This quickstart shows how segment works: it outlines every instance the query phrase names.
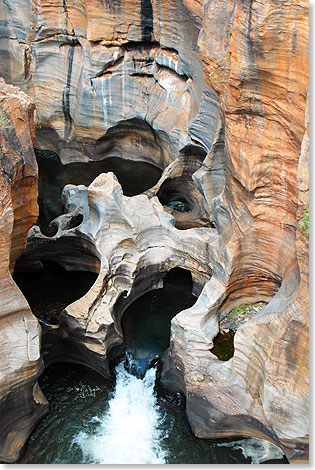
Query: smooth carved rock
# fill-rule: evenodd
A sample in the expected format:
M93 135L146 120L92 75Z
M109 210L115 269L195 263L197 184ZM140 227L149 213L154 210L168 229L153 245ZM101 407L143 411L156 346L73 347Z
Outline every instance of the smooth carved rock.
M40 355L40 327L23 296L11 276L14 264L24 248L28 228L36 221L37 213L37 167L33 149L34 123L33 119L34 105L30 98L17 88L6 84L3 79L0 79L0 123L1 145L1 212L0 227L1 241L0 250L1 254L0 277L1 288L0 293L0 333L1 355L0 390L0 461L15 462L23 445L40 418L47 412L47 403L38 386L37 379L44 367Z
M34 12L30 0L23 5L24 15L29 20L23 23L20 0L14 0L9 9L3 5L4 37L0 43L4 58L2 75L34 95L37 112L36 147L54 149L60 156L63 163L78 161L98 160L100 152L103 158L116 154L117 149L104 150L103 141L99 142L108 131L122 121L133 119L145 120L153 129L163 148L163 155L153 163L163 169L176 157L180 149L193 143L203 146L206 150L210 149L220 124L217 94L203 81L202 66L197 46L198 22L184 6L175 1L166 6L164 2L145 2L131 1L122 5L110 1L93 3L69 1L64 4L59 0L48 5L41 1ZM141 157L145 162L150 160L150 153ZM15 54L11 54L8 42L13 45Z
M165 210L169 210L175 219L175 226L180 229L184 229L201 226L214 226L213 219L210 215L209 210L209 206L206 201L202 189L195 179L199 169L201 169L206 154L202 149L194 146L188 146L180 152L178 158L165 169L157 184L145 193L150 197L156 195L164 206ZM222 191L224 184L220 184L217 177L213 176L211 187L215 186L214 179L220 188L217 194ZM175 202L182 203L183 209L180 204L171 206Z
M165 382L175 376L188 397L187 414L197 436L208 437L252 433L278 439L290 461L303 462L308 461L308 303L307 282L308 278L307 245L301 226L302 216L307 210L307 135L303 138L305 126L304 115L308 84L307 65L308 30L307 25L308 5L304 2L289 2L285 7L276 8L273 2L256 3L227 1L222 3L208 2L205 7L205 18L199 40L199 46L205 67L205 79L219 93L221 109L225 117L225 143L228 171L224 196L230 223L222 227L217 224L224 247L223 256L228 251L230 260L225 271L226 299L222 302L222 286L216 282L216 269L213 265L213 278L205 287L195 306L177 316L173 321L170 353L166 361L172 373L165 369ZM263 291L276 292L277 277L281 288L269 304L237 332L234 339L235 351L234 358L226 363L220 363L207 351L205 337L209 340L217 335L219 319L230 309L249 300L264 300ZM199 348L194 348L195 333L190 335L190 331L199 331ZM202 383L194 381L196 369L205 377ZM299 177L299 200L296 193L297 173ZM214 206L218 206L219 196L214 201Z
M308 209L308 136L305 115L308 80L308 4L304 0L276 3L227 0L206 2L193 1L103 2L37 2L37 12L31 8L31 3L15 0L2 6L3 32L0 42L3 65L1 73L35 97L38 123L36 142L38 148L56 150L64 164L116 157L151 163L165 171L160 181L144 195L125 199L117 182L108 174L97 179L89 188L66 187L67 213L51 223L49 238L33 228L29 240L29 255L40 245L48 257L60 242L66 252L59 261L72 270L79 259L71 257L70 242L74 243L78 253L84 253L83 267L94 270L100 269L98 280L85 297L67 308L61 316L60 326L45 328L45 355L47 362L60 358L81 362L106 373L111 350L121 343L120 318L129 301L161 283L162 274L175 265L185 266L193 272L195 286L204 287L195 305L172 320L170 349L164 356L162 379L165 385L186 392L188 418L196 435L203 437L251 435L268 438L281 445L290 461L307 461L308 443L308 242L301 224ZM235 357L224 364L210 353L222 317L241 303L265 301L269 304L240 328L234 337ZM153 196L160 191L160 197L178 189L193 205L193 214L173 217ZM186 169L191 179L185 190L177 184L189 159L180 159L180 152L192 145L207 154L199 167L193 159ZM207 227L184 230L187 226L207 224L206 218L217 230ZM158 246L149 245L151 238Z
M51 361L70 358L76 362L84 363L108 376L109 372L108 361L114 347L121 345L123 338L121 323L122 316L127 307L142 294L156 287L160 287L164 276L171 268L178 267L190 270L192 274L195 294L199 293L202 287L211 276L211 261L209 264L209 250L214 257L217 240L216 229L195 228L186 230L176 230L174 218L165 211L156 197L149 198L145 195L130 197L124 196L116 177L112 173L102 174L87 188L69 185L65 187L63 195L72 211L60 217L54 222L58 228L56 235L50 238L42 235L38 229L32 232L25 254L26 260L47 258L55 253L55 247L73 243L77 240L87 239L94 245L100 260L99 275L95 283L86 295L66 308L60 317L60 327L44 325L43 356L47 364ZM67 229L67 221L81 209L83 216L82 222L78 227ZM65 256L62 262L67 269L71 269Z

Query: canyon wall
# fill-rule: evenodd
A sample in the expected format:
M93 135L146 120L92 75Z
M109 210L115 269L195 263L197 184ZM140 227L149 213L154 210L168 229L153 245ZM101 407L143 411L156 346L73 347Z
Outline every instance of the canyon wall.
M0 96L1 108L0 112L1 154L1 220L0 231L1 235L0 302L1 306L0 319L1 361L0 386L0 461L14 462L18 458L21 448L40 418L47 412L48 405L36 381L43 369L43 364L40 354L40 326L31 311L26 300L16 285L11 276L15 262L24 249L28 230L35 222L38 214L37 198L37 165L33 149L34 127L34 104L28 96L16 87L7 84L0 78Z
M63 215L58 208L45 214L45 224L30 231L26 249L19 262L20 269L40 269L40 258L54 258L57 246L62 246L59 262L68 269L80 268L99 272L99 278L86 296L64 310L58 326L45 326L43 353L47 363L62 357L86 364L107 375L109 351L123 342L120 320L128 304L148 290L160 285L166 272L177 265L192 270L195 293L199 295L195 305L172 319L170 348L163 357L162 384L185 392L188 418L195 434L202 438L247 435L267 438L281 446L291 462L306 462L308 456L308 235L304 220L308 211L308 4L302 0L269 1L243 0L136 1L42 0L21 2L14 0L0 5L3 33L0 40L3 77L26 92L35 101L36 149L70 174L74 164L103 165L118 176L119 182L109 173L81 186L67 186L62 195ZM210 352L224 317L238 304L265 301L267 306L239 328L234 339L235 353L231 361L223 362ZM134 163L148 164L160 171L152 187L137 189L128 195L118 171L125 169L131 180L146 179L149 173L140 174ZM19 256L32 218L12 238L12 261ZM177 198L189 204L190 212L182 213L164 206ZM71 254L71 247L76 246L77 258ZM74 183L65 175L63 183ZM35 178L31 185L35 192Z

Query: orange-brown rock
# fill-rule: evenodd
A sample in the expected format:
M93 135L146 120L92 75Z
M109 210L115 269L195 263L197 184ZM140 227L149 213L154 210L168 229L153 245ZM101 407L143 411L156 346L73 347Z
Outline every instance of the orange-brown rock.
M1 235L0 298L1 311L0 316L1 365L0 382L0 411L1 415L0 432L0 460L15 462L23 445L40 418L47 410L47 403L38 386L37 379L42 369L42 361L40 357L40 328L25 299L10 275L15 262L24 249L28 230L37 219L37 166L33 149L34 125L33 117L34 105L29 97L17 88L7 84L0 78L0 104L1 166L1 218L0 231Z
M291 461L308 461L308 267L306 229L301 230L302 217L308 212L307 193L307 135L305 131L305 114L308 85L308 4L304 2L287 2L277 5L273 2L242 1L207 2L205 9L205 19L199 39L199 45L204 65L205 79L218 93L225 124L225 141L228 171L223 202L231 216L231 229L222 226L223 249L221 259L225 266L225 293L213 278L209 284L207 306L201 296L195 306L174 318L172 356L177 357L186 378L184 387L188 396L188 415L195 431L200 437L227 436L239 432L245 426L257 435L262 432L271 439L277 439ZM196 328L188 319L203 309L209 311L203 320L199 319L205 349L210 337L214 338L218 330L218 322L231 308L247 301L268 300L278 289L278 292L265 308L235 333L235 357L224 365L209 357L211 353L195 352L189 341L180 345L178 339L183 333Z
M72 1L36 2L36 6L29 1L22 7L19 0L14 0L10 10L4 5L3 10L5 37L0 43L0 49L4 56L3 76L33 95L36 105L36 146L57 151L64 164L75 161L99 160L98 153L102 152L102 159L110 156L99 140L122 120L143 119L150 125L163 143L164 155L158 165L163 169L176 158L179 150L187 145L197 142L209 149L216 134L219 122L217 96L203 80L202 66L197 46L198 30L201 19L201 6L199 2L188 2L187 9L178 1L169 2L145 0L141 2L132 0L126 2L96 1ZM146 154L141 154L142 160L146 161ZM8 40L15 48L8 48Z
M145 229L140 208L154 207L154 195L163 197L170 189L193 199L191 216L175 215L178 228L202 225L202 233L218 230L210 250L206 251L212 276L193 307L177 315L172 321L170 349L164 358L162 377L165 385L180 388L187 396L187 417L198 437L253 436L268 438L281 447L292 462L306 462L308 457L308 247L306 220L308 212L308 128L307 110L308 70L308 5L306 1L217 0L202 2L195 0L110 1L38 0L36 4L14 0L2 6L3 30L0 46L3 62L2 74L33 96L36 104L36 147L57 151L62 165L119 157L122 168L126 161L140 161L156 165L163 173L159 182L146 193L151 200L141 204L132 225L139 235ZM234 337L235 354L231 360L223 363L210 352L224 316L233 308L243 303L265 301L269 304L240 327ZM105 332L114 320L109 313L105 319L95 309L92 337L105 348L95 353L107 357ZM65 325L71 317L82 326L89 320L89 308L79 301L80 311L76 318L75 308L70 307L62 318ZM72 213L52 222L58 231L51 239L63 238ZM133 301L147 287L144 282L138 290L131 288L134 277L126 275L120 288L126 283ZM89 241L96 246L103 237L111 239L111 223ZM115 312L114 297L103 295L108 312ZM102 279L115 282L106 263L102 268ZM102 281L86 297L96 295L101 303ZM122 260L128 259L128 246L124 244L118 250ZM90 225L87 205L81 208L85 226ZM78 339L73 332L68 341L82 344L84 333ZM51 242L36 228L35 239ZM190 175L184 180L185 190L176 183L183 174ZM13 259L22 243L15 236ZM164 236L162 252L169 246L171 237ZM184 260L188 255L179 241L178 248ZM74 192L94 192L93 185L89 190L72 188ZM190 153L186 160L180 157L189 149ZM153 268L148 256L146 270ZM95 181L105 185L106 177ZM176 235L177 228L168 231Z

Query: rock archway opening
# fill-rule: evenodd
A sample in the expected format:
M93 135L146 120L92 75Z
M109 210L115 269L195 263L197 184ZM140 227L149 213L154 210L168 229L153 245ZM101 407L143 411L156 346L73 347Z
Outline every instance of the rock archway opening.
M143 374L153 360L159 356L169 347L170 339L171 319L181 311L190 307L196 302L196 297L192 293L193 283L190 271L180 268L173 268L167 274L164 279L164 286L160 289L156 289L146 293L136 300L125 310L121 322L126 352L133 358L136 369L136 373Z
M13 278L27 300L34 315L40 320L49 324L58 324L60 314L66 307L86 294L96 280L98 274L94 272L75 270L69 271L56 262L51 260L41 260L42 270L33 272L20 272L16 270L13 274Z
M233 357L234 353L234 339L235 331L231 329L227 330L219 331L218 335L214 338L213 343L213 348L209 351L222 361L227 361Z
M50 222L57 217L63 214L63 205L61 195L64 186L68 184L81 185L87 186L101 173L113 172L117 177L126 196L132 196L140 194L156 184L161 175L162 171L159 167L151 163L144 161L136 161L115 156L111 156L99 161L79 162L75 162L63 165L57 153L49 150L42 150L36 149L35 151L39 167L39 194L38 198L39 208L39 217L37 223L45 235Z
M187 174L182 174L184 175L168 178L162 183L156 195L163 206L170 210L175 220L175 227L182 230L197 227L214 227L214 224L210 220L205 208L202 194L195 184L191 175Z

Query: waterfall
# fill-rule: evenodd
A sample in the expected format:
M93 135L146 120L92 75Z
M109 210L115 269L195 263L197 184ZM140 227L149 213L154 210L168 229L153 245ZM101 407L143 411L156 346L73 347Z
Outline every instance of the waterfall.
M122 363L116 367L116 385L113 395L108 404L108 408L102 416L92 418L93 422L97 422L96 430L92 433L81 431L75 436L72 442L80 447L83 455L84 463L107 464L162 464L166 463L167 452L162 447L165 431L160 430L163 420L163 416L158 406L154 390L157 369L153 368L147 371L142 380L126 370Z

